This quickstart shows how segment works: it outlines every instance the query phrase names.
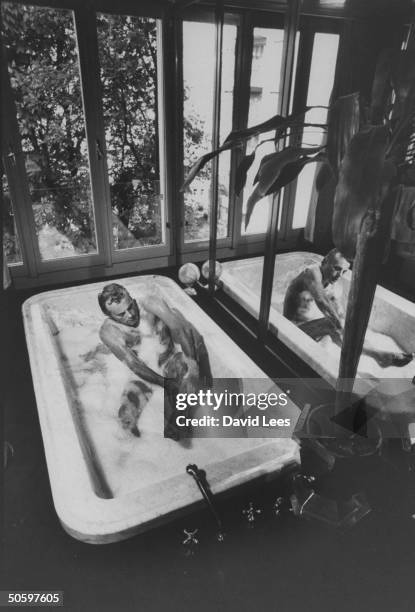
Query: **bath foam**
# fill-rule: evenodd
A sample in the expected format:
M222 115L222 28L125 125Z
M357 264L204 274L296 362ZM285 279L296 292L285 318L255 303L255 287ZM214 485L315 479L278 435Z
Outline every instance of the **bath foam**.
M148 384L153 393L138 420L139 438L122 428L118 415L121 396L126 383L138 378L97 340L100 326L96 319L92 320L82 308L73 308L67 312L55 311L50 307L50 314L59 331L55 338L59 342L65 366L72 372L78 396L81 421L92 443L110 490L114 496L122 495L136 488L150 484L155 480L160 481L184 472L187 463L194 462L207 467L212 461L225 460L240 450L242 444L245 451L264 444L265 439L255 438L244 440L228 438L224 445L223 440L196 438L189 441L190 448L184 447L177 442L163 437L164 421L164 391L160 386ZM140 358L158 373L163 374L157 362L157 356L163 349L158 336L154 334L151 338L144 334L140 346ZM215 359L212 363L213 378L225 377L232 372L221 362ZM145 333L149 331L148 323L144 321ZM133 298L138 297L131 292Z

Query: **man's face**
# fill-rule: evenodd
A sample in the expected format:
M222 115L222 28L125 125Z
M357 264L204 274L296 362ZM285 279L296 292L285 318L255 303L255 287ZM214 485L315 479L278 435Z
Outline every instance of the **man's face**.
M140 319L139 309L136 300L133 300L130 295L126 292L125 296L119 301L112 301L110 298L106 303L106 309L109 315L114 321L132 327L137 327L139 323Z
M338 253L331 257L324 267L323 272L323 278L325 282L332 284L336 282L343 274L349 270L350 266L349 262L340 254Z
M349 269L350 265L345 259L341 258L337 258L337 259L330 267L330 278L329 282L334 283Z

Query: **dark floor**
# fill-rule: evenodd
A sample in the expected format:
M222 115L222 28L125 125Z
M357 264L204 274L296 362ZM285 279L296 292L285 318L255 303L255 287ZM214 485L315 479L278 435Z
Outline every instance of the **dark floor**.
M217 542L211 518L202 511L124 542L111 545L96 546L80 543L64 532L54 511L43 450L19 306L27 294L10 296L6 311L6 331L12 340L5 365L7 372L5 423L5 437L14 447L14 455L4 475L4 527L3 566L0 589L43 590L64 590L64 610L75 611L107 610L178 611L267 610L282 612L312 611L327 612L399 612L415 610L414 568L415 564L415 521L410 517L415 510L412 496L411 475L406 469L406 458L387 461L366 461L349 476L358 488L364 487L374 510L351 530L336 531L320 523L297 519L287 511L277 518L273 515L272 502L286 488L283 481L257 487L231 500L222 500L219 506L226 520L227 536L222 544ZM199 527L199 544L194 555L189 557L184 554L182 528ZM255 526L249 528L241 512L250 499L263 510Z

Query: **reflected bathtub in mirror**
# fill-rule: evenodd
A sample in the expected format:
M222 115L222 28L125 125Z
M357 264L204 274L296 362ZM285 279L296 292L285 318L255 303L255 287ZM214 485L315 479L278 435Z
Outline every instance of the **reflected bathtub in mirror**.
M323 256L309 252L292 252L276 255L272 298L269 322L270 328L287 347L296 354L316 372L331 384L335 386L338 375L340 356L340 348L326 336L319 343L307 335L292 322L283 316L284 299L290 282L307 267L322 263ZM379 351L411 353L415 352L415 304L378 285L376 292L368 327L366 338L370 335L371 342ZM223 263L222 279L224 291L245 308L249 313L258 318L260 303L263 257L248 258ZM377 380L384 378L413 378L415 374L415 360L402 367L393 366L383 367L374 359L367 355L362 355L359 363L358 374L361 378ZM340 290L339 299L345 313L352 273L348 271L337 281Z

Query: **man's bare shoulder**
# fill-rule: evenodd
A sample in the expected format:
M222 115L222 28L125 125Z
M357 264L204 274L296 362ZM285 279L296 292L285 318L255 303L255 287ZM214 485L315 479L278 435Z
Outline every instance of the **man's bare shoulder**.
M99 333L100 338L105 344L112 339L122 337L123 335L119 325L114 321L108 317L102 324Z
M322 282L322 275L320 267L318 264L314 264L304 269L303 274L305 279L320 282Z
M300 272L297 276L293 278L289 285L289 288L294 289L298 288L303 286L306 287L311 283L322 283L322 277L320 269L317 265L315 267L314 265L306 268Z

